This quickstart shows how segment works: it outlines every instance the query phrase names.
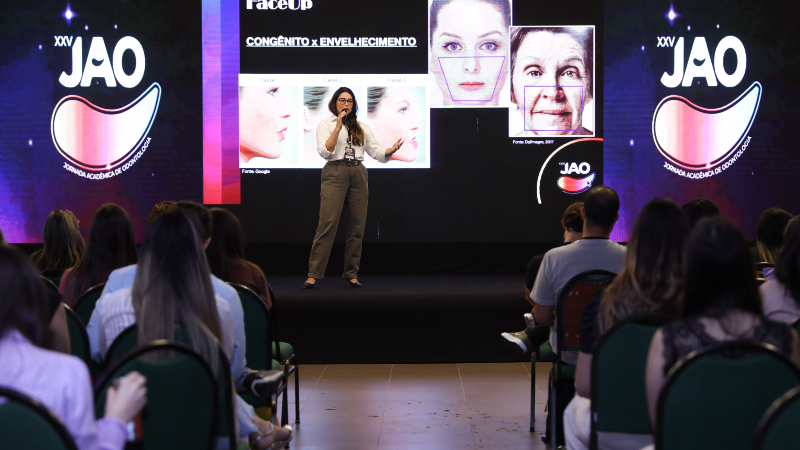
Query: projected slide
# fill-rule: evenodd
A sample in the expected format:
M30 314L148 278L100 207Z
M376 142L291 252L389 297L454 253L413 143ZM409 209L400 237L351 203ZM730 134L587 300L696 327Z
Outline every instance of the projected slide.
M322 168L326 162L318 152L319 144L316 140L316 128L322 120L334 120L332 94L341 86L349 87L356 95L358 120L368 126L381 146L389 148L400 138L405 142L386 165L366 157L364 163L367 167L386 168L430 168L429 127L429 110L425 75L378 75L240 74L239 79L239 164L242 169L277 168Z
M594 27L566 27L511 27L510 57L512 69L511 78L511 99L513 106L509 108L509 136L555 136L594 135L594 104L593 100L594 84Z
M435 92L431 94L432 107L505 107L509 105L508 85L509 63L508 51L511 20L511 4L509 0L478 1L470 0L432 0L430 4L429 20L430 38L430 62L431 84Z

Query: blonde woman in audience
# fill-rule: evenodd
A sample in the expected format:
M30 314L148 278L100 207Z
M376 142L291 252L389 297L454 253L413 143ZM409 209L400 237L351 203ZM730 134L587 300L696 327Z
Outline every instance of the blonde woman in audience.
M0 385L34 398L51 410L60 418L81 450L101 450L123 449L128 436L126 423L132 420L146 403L146 379L135 371L122 378L116 386L109 389L103 418L95 421L92 388L88 367L76 357L49 350L52 338L48 331L49 307L45 289L36 269L26 257L11 247L0 245Z
M212 368L218 365L218 348L220 344L229 360L234 349L234 320L228 302L215 294L199 232L200 225L194 217L180 208L174 207L159 215L147 229L141 250L140 259L132 287L119 289L104 296L97 306L100 354L105 355L108 347L121 332L130 325L137 324L139 344L159 339L176 340L175 331L178 326L185 330L194 349L206 358ZM268 436L267 441L288 443L291 438L291 428L277 428L256 417L257 431L250 434Z
M113 270L136 263L137 257L132 225L126 210L115 204L109 203L101 206L95 214L91 225L87 247L78 264L72 268L66 270L61 280L60 290L63 295L63 301L70 306L74 306L81 294L90 288L98 284L105 283Z
M758 252L760 257L760 261L775 264L777 261L783 244L784 234L787 224L792 217L790 213L780 208L770 208L762 213L757 224L756 241ZM765 273L765 276L769 277L769 275Z
M598 293L585 307L582 318L580 337L580 349L576 370L576 395L567 407L564 414L564 425L565 441L569 450L588 449L591 429L590 415L591 371L594 343L617 322L638 313L650 311L662 311L673 314L678 311L683 289L683 249L689 230L687 218L679 206L670 200L657 198L647 203L639 213L628 244L623 268L615 279L604 292ZM652 442L652 438L636 436L603 436L599 443L601 449L638 449Z
M700 221L689 238L686 249L684 276L685 290L679 320L658 330L651 341L646 372L646 387L651 421L656 427L656 407L660 392L666 381L666 375L673 365L693 351L718 343L743 339L752 339L772 345L791 358L794 363L800 366L800 344L797 333L787 325L764 318L748 246L742 233L726 220L719 217Z
M764 315L772 320L789 324L793 323L800 315L800 216L795 216L787 224L781 252L774 271L774 278L766 281L759 289L763 301Z
M44 247L31 255L31 259L40 271L52 269L66 269L75 265L80 259L86 246L80 234L78 220L71 211L64 209L59 209L50 213L45 222L43 234Z

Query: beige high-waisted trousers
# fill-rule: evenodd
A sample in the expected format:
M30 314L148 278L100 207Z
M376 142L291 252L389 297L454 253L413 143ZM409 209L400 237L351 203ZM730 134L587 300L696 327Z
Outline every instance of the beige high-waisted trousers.
M324 278L331 249L336 233L343 206L347 208L347 235L344 256L344 269L343 278L348 279L357 278L359 267L368 206L368 178L367 169L361 164L351 166L329 162L323 168L321 178L320 210L319 221L310 256L308 276L317 279Z

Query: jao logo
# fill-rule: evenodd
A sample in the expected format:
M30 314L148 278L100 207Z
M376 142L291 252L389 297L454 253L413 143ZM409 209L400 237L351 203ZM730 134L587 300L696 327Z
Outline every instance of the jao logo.
M563 166L559 173L563 175L557 179L557 186L565 193L572 194L576 194L584 192L590 188L596 177L595 173L590 174L591 170L590 164L586 162L576 163L560 162L559 165ZM577 178L570 176L571 174L588 175L581 178Z

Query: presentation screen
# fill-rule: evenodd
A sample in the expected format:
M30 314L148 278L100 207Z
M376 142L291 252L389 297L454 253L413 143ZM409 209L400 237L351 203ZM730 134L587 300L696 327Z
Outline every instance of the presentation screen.
M800 213L800 193L793 177L800 172L800 153L797 149L794 126L800 119L800 85L797 81L799 45L795 35L798 9L750 1L734 0L721 5L704 2L675 3L630 1L605 1L604 111L605 115L605 181L622 194L621 224L615 237L625 239L640 208L654 196L667 197L682 203L697 197L707 197L717 203L722 213L740 225L750 239L754 238L759 215L768 207L781 207L794 214Z

